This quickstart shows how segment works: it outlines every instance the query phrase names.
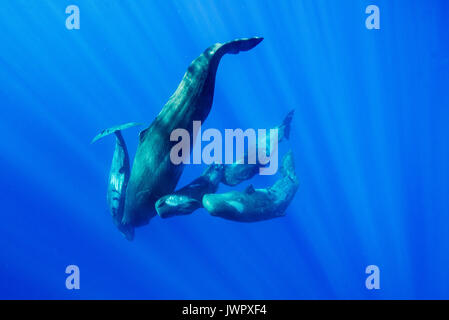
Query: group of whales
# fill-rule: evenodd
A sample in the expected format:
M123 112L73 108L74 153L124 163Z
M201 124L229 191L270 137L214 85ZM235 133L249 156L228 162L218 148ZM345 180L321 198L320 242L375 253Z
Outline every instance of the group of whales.
M263 189L256 189L251 185L243 192L233 191L216 195L219 183L234 186L254 176L262 164L235 163L231 164L212 164L196 179L186 186L174 191L184 168L183 164L173 164L170 159L170 151L175 143L169 139L171 132L176 129L185 129L191 134L193 130L193 121L204 122L210 111L213 101L216 72L221 58L226 54L234 54L252 49L264 39L256 38L238 39L222 44L218 43L208 48L192 62L175 92L149 127L139 133L139 142L131 171L128 152L121 131L141 124L129 123L104 130L93 139L94 142L110 134L115 134L116 142L109 177L107 200L115 224L128 240L134 239L134 228L146 224L157 214L163 218L188 214L203 206L211 215L237 221L250 222L264 220L282 216L296 193L299 184L295 172L291 150L284 156L280 169L282 176L273 186ZM279 131L278 140L288 139L293 112L290 112L280 126L276 127Z

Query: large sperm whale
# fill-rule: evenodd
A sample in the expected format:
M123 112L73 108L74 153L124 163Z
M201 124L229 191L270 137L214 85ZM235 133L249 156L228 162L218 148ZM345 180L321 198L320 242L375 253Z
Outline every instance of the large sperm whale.
M264 38L257 38L239 39L223 44L216 44L211 46L192 62L175 92L170 98L152 124L139 134L139 142L126 192L125 208L122 223L126 225L138 226L147 224L152 217L156 215L154 204L161 197L174 191L183 170L183 164L175 165L170 158L170 151L176 142L170 141L170 133L177 128L187 130L193 139L193 121L204 121L207 117L212 106L217 68L222 57L229 53L234 54L252 49L261 42Z
M238 39L222 44L218 43L211 46L192 62L175 92L170 98L152 124L139 134L139 142L129 179L125 185L120 188L120 194L116 193L120 200L118 204L113 204L112 207L118 206L116 216L122 218L119 224L121 231L125 230L128 239L132 238L131 230L135 227L147 224L152 217L156 215L155 204L158 199L173 192L178 182L183 169L183 164L174 165L170 159L170 150L177 143L169 139L173 129L183 129L189 131L192 141L196 138L193 133L193 121L199 121L204 122L208 115L212 106L217 68L222 57L226 54L236 54L242 51L250 50L259 44L264 38L254 37L255 38ZM98 135L102 137L108 133L114 133L118 130L109 129ZM126 149L119 148L120 152L126 152ZM121 212L122 201L125 201Z

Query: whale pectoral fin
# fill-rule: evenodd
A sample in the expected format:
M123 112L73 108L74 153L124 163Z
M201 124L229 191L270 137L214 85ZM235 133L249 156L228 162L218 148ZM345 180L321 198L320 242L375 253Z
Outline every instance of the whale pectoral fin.
M244 192L247 194L253 194L255 191L254 187L252 184L250 185L246 188Z
M145 136L148 131L149 128L147 128L145 129L140 132L139 133L139 142L142 142L144 140Z

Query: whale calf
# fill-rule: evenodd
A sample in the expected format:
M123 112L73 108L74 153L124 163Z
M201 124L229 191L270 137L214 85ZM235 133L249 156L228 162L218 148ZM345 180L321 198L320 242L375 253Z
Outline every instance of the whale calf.
M216 216L230 220L242 222L253 222L265 220L283 216L288 206L292 200L299 186L299 183L295 173L293 157L290 150L284 157L282 161L281 172L283 177L276 181L274 185L268 188L262 189L256 189L251 185L243 192L235 191L219 194L206 194L203 198L203 206L211 215Z

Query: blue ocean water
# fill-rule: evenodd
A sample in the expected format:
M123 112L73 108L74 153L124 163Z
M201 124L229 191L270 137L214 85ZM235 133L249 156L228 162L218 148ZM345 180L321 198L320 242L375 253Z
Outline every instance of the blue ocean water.
M170 1L100 0L41 1L0 0L0 117L1 151L0 298L59 299L358 299L449 298L449 175L448 122L449 38L447 26L448 1L381 0L359 1L292 0L229 0L225 1L177 0ZM245 224L214 218L202 209L189 216L163 220L156 216L147 226L137 229L134 242L125 241L112 223L106 201L107 178L114 145L112 137L91 146L90 141L101 129L131 121L150 123L174 91L190 62L211 44L249 36L262 36L266 39L252 51L224 57L218 71L214 104L204 128L269 128L278 124L290 109L296 109L290 140L280 146L282 152L292 149L301 186L285 217L259 223ZM79 265L81 290L65 289L65 267L72 264ZM380 6L381 30L367 30L365 8L372 3ZM365 289L365 267L374 264L380 268L380 290ZM66 30L66 6L79 5L81 30ZM187 184L201 172L204 166L187 166L179 184ZM137 147L137 129L123 132L132 157ZM276 177L257 177L253 182L257 188L272 184Z

